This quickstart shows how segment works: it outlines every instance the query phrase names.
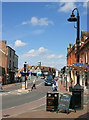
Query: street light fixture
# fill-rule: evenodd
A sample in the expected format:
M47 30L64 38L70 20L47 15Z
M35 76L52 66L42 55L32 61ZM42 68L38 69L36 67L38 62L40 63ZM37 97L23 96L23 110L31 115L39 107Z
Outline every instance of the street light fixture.
M74 105L76 108L77 109L78 108L79 109L83 109L83 93L84 89L83 88L80 84L80 75L78 70L77 72L77 83L72 90L73 101ZM80 39L79 38L80 34L79 36L80 31L80 27L79 29L80 25L79 27L80 19L79 12L77 8L74 8L72 12L72 14L70 18L67 20L70 22L77 22L77 37L76 41L77 47L77 54L76 52L77 59L77 63L79 63L80 55L79 56L80 43ZM75 17L74 12L76 9L77 11L77 18Z
M77 8L74 8L72 12L71 17L68 19L66 19L70 22L77 22L77 38L76 42L77 46L77 63L79 63L79 59L80 57L79 53L80 41L79 36L80 32L80 28L79 23L80 25L80 19L79 12ZM77 84L81 83L80 82L79 80L80 78L79 71L77 71ZM77 18L75 17L74 12L76 9L77 11Z

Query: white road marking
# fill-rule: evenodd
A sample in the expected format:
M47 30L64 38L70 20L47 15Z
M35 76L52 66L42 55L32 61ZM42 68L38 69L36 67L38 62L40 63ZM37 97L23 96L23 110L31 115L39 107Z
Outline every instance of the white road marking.
M43 82L37 85L35 86L39 86L43 83L45 82Z
M47 103L45 103L40 105L36 107L35 107L30 110L26 110L20 113L15 114L10 116L11 117L19 115L27 112L29 111L33 112L31 111L38 111L33 109L35 109L40 107L46 104Z
M28 103L24 103L24 104L16 106L14 106L10 108L3 109L3 110L12 109L16 107L17 107L28 104ZM41 99L46 98L46 94L45 96L41 98L31 102L28 102L30 103L41 100Z
M21 88L21 89L10 91L6 93L1 93L0 96L1 94L4 95L11 95L9 94L16 95L20 95L29 93L29 89L25 90ZM43 83L45 82L43 82L41 83L35 86L37 86L37 87L41 85Z

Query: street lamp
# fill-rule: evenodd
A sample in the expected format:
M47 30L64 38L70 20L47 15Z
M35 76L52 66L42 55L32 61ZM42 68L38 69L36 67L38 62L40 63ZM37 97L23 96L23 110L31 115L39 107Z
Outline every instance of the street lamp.
M77 83L72 90L73 102L74 105L76 109L83 109L83 93L84 89L83 88L80 84L80 80L79 82L80 78L79 71L77 71ZM77 46L77 55L76 53L77 57L77 63L79 63L79 59L80 57L79 53L80 41L79 37L80 29L79 27L81 26L79 26L80 20L79 12L77 8L74 8L72 12L72 14L70 18L67 20L70 22L77 22L77 38L76 42ZM77 18L75 17L74 12L76 9L77 11Z
M80 19L79 12L77 8L74 8L72 12L72 14L70 18L66 20L68 20L70 22L77 22L77 38L76 42L77 46L77 63L79 63L79 59L80 57L79 53L80 41L79 37L80 33L80 24L79 26L80 22ZM81 83L80 82L79 80L80 78L79 71L77 71L77 84ZM77 11L77 18L75 17L74 12L76 9Z

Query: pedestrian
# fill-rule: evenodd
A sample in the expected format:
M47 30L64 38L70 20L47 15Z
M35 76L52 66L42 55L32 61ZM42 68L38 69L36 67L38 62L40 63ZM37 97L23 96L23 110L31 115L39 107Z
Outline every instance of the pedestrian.
M58 84L57 79L58 78L54 78L54 79L55 91L57 91Z
M58 88L58 82L56 78L56 92Z
M73 79L71 78L70 82L71 80L71 88L73 85Z
M36 79L33 80L33 86L32 84L31 91L34 87L36 90L36 84L35 86Z
M55 82L53 82L52 87L52 91L55 91L56 85L55 87Z

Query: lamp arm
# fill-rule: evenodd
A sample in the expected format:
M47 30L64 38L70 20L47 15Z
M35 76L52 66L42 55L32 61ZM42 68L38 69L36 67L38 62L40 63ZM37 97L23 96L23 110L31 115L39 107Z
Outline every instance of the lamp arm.
M76 9L77 11L77 16L79 16L79 12L77 8L74 8L72 12L72 15Z
M78 29L77 28L74 23L74 28Z

